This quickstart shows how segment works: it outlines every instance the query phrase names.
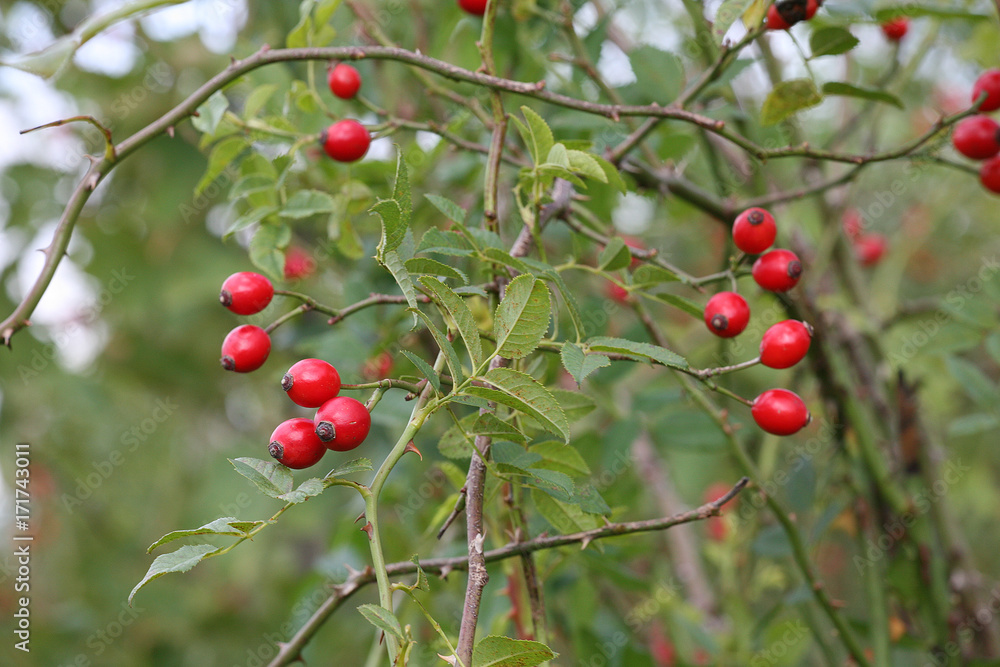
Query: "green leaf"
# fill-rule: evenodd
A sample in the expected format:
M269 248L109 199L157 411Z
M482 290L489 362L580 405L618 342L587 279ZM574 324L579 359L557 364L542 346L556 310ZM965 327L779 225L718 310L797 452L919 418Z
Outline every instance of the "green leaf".
M373 467L370 458L363 457L347 462L332 470L323 478L328 480L360 472L372 471Z
M774 125L793 115L800 110L818 105L822 102L822 97L811 79L795 79L778 83L764 101L761 113L760 121L762 125Z
M548 289L544 282L527 274L522 274L509 283L504 297L497 308L494 320L494 333L496 338L497 352L500 356L511 359L519 359L528 355L536 348L549 326L550 314L550 299Z
M810 47L813 58L828 55L839 55L847 52L859 45L859 40L847 29L834 26L814 30L810 35Z
M417 369L430 383L436 392L441 393L441 384L439 375L434 371L433 367L420 357L404 349L400 349L401 353L414 364Z
M332 213L335 208L334 198L327 193L315 190L298 190L290 197L279 213L281 217L296 219L301 219L323 213Z
M590 155L598 162L606 176L607 183L623 194L627 192L627 187L618 168L606 159L598 155Z
M570 476L577 477L589 476L591 472L587 464L576 448L557 441L548 441L532 445L529 451L543 457L541 461L532 467L558 471Z
M397 166L392 199L398 204L404 224L408 228L412 215L412 196L408 176L408 172L403 153L398 144L395 145L397 156Z
M703 309L689 299L674 294L666 293L647 294L647 296L666 304L676 307L699 319L703 318Z
M231 137L218 142L212 149L208 159L208 165L204 174L195 189L195 196L202 194L213 182L236 162L237 158L248 146L246 140L240 137ZM232 176L227 183L232 181Z
M680 93L685 83L685 68L678 56L650 45L642 45L629 51L628 57L637 81L625 87L623 91L627 100L636 103L656 103L665 105L673 101Z
M358 606L358 609L365 618L373 625L386 633L395 637L401 641L405 641L401 626L398 620L393 613L380 606L369 604Z
M900 99L894 95L883 90L876 90L857 87L847 83L839 82L826 82L822 88L822 93L825 95L846 96L865 99L890 104L903 110L904 106Z
M963 415L955 419L948 424L947 431L949 437L959 437L977 435L991 431L1000 427L1000 417L994 414L982 413L972 413Z
M278 89L277 84L264 84L255 88L246 98L243 105L242 113L245 118L252 118L262 109Z
M277 211L277 207L270 206L266 207L260 207L252 209L232 222L225 232L226 237L238 231L249 227L260 222Z
M382 260L386 254L397 249L404 239L407 227L402 217L402 213L399 204L394 200L379 200L370 208L371 212L378 215L381 219L382 225L382 236L377 249L377 259Z
M476 435L480 435L487 436L493 439L506 440L525 445L527 441L526 436L510 424L497 418L496 415L487 412L478 415L471 427L471 432Z
M743 15L747 8L754 0L724 0L717 11L712 30L716 43L721 45L724 37L734 22Z
M600 163L595 158L591 153L572 149L567 151L570 169L602 183L608 183L608 177Z
M586 394L578 391L554 388L550 390L553 396L562 408L566 416L567 420L571 423L575 422L584 417L596 408L596 402Z
M468 256L474 253L469 241L462 235L453 231L445 231L434 228L430 228L422 237L417 247L417 252L432 252L452 256Z
M165 574L176 572L182 573L190 570L210 554L220 551L220 548L205 544L183 546L174 552L158 556L153 562L142 580L133 588L128 597L129 606L136 593L149 582Z
M393 276L401 290L411 311L417 310L416 290L409 273L399 255L396 251L391 251L384 254L380 262ZM414 319L414 328L418 321Z
M230 459L230 462L238 472L252 482L264 493L273 498L278 498L282 495L292 490L293 484L292 472L286 467L274 461L266 461L254 458L242 457L235 459Z
M443 354L453 380L453 387L460 385L464 379L464 374L457 354L452 344L448 339L447 336L438 329L427 315L418 309L410 308L414 315L424 322Z
M560 354L563 365L579 386L586 377L599 368L609 366L611 362L609 358L601 354L585 355L580 347L570 342L565 342Z
M929 17L940 19L955 19L973 21L993 20L993 16L989 14L983 14L946 6L939 7L906 3L902 3L879 9L873 13L873 17L877 23L882 23L900 16L905 16L910 18Z
M601 252L598 258L598 269L605 271L615 271L629 266L632 260L631 253L628 247L623 240L614 236Z
M555 143L547 154L544 165L554 166L568 171L570 168L570 164L568 152L565 146L560 143Z
M528 474L526 469L543 459L540 455L528 452L524 447L511 442L498 441L493 443L490 452L492 459L495 464L516 468Z
M606 337L595 337L586 342L587 347L592 351L607 352L627 355L638 360L653 360L665 366L680 369L688 369L688 363L683 357L665 348L647 343L638 342L620 338Z
M430 276L420 277L420 282L430 291L432 297L450 316L463 340L471 358L472 368L476 368L482 364L484 356L479 329L474 316L465 301L440 281Z
M237 522L236 517L222 517L200 527L195 529L173 531L165 535L151 545L147 549L147 553L154 551L157 547L174 540L190 536L207 534L231 536L241 537L246 535L247 530L234 527L230 522ZM239 522L244 524L248 523L252 526L261 524L265 522Z
M404 264L411 275L436 275L460 281L464 284L468 284L469 280L467 275L463 272L451 266L430 258L418 257L405 260Z
M997 400L1000 395L997 385L974 364L960 357L948 356L946 360L946 365L951 375L969 398L982 407L988 407L997 404Z
M416 565L417 571L417 580L413 588L429 592L430 588L429 581L423 569L420 567L418 555L414 553L411 557L410 561Z
M527 123L530 139L525 141L536 165L545 161L555 142L551 130L546 122L539 114L529 107L521 105L520 109Z
M436 194L424 194L425 198L451 221L461 224L465 221L467 214L459 205L447 198Z
M645 263L633 270L632 277L632 287L645 289L668 282L677 282L679 278L676 273L658 265ZM699 309L699 318L701 312Z
M562 501L541 490L533 489L531 493L532 500L537 510L556 530L558 534L567 534L582 531L590 530L599 526L600 522L596 515L584 512L579 505Z
M553 659L558 655L547 646L539 642L527 640L517 640L501 636L487 636L480 640L474 647L472 667L532 667Z
M275 179L268 175L258 173L254 173L243 177L237 181L229 191L229 199L234 202L256 193L272 191L276 189Z
M545 278L555 284L563 300L574 327L577 337L581 337L585 329L579 306L573 292L565 283L560 273L551 266L540 261L529 258L522 258L522 262L537 276Z
M286 224L262 224L253 235L248 250L249 258L254 265L274 280L282 280L285 260L283 249L287 246L291 239L291 230Z
M529 266L521 259L512 257L509 253L504 250L490 247L481 251L480 255L488 261L504 266L508 267L519 273L526 274L531 273Z
M482 379L492 385L495 389L476 386L468 387L464 392L470 395L499 403L521 412L532 418L548 431L561 436L567 443L569 439L569 424L558 402L546 388L529 375L512 369L498 368L489 371Z
M744 25L747 29L751 29L755 28L761 24L767 12L769 6L772 0L754 0L743 14L742 19Z
M310 498L320 494L332 484L318 478L309 478L299 485L295 490L282 495L278 498L288 503L296 504L304 502Z
M197 108L196 114L192 119L192 123L194 127L205 134L210 135L214 134L229 106L229 102L221 90L217 90Z
M453 424L441 437L438 441L438 449L441 454L449 459L462 460L470 459L474 450L473 444L474 437L469 430L478 414L470 414L460 420L457 424Z

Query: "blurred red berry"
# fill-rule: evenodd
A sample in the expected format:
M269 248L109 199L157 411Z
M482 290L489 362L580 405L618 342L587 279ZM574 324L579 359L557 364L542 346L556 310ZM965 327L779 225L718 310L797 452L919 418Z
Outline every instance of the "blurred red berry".
M854 242L854 249L855 255L860 263L864 266L873 266L879 262L886 252L888 248L888 241L884 235L876 233L862 235Z
M887 39L898 42L905 36L908 30L909 20L905 17L897 17L881 24L881 29Z
M1000 69L992 69L984 72L977 80L973 87L972 102L976 102L984 92L988 95L979 109L981 111L992 111L1000 108Z
M296 280L305 278L313 274L317 266L316 262L308 252L297 246L292 246L287 250L285 258L284 274L285 280Z

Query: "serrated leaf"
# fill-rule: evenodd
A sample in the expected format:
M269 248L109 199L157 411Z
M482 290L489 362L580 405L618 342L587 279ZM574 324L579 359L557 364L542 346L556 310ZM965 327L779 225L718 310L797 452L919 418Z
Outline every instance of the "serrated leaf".
M534 464L533 468L544 468L561 472L567 475L578 477L590 476L591 472L589 467L577 449L572 446L555 441L547 441L530 446L529 451L542 457L542 461Z
M570 168L575 172L582 174L587 177L603 183L608 183L608 178L603 168L593 155L582 150L567 150Z
M613 271L628 267L631 263L632 259L630 250L623 240L617 237L613 237L600 253L598 257L598 269L605 271Z
M818 105L822 102L822 97L811 79L795 79L778 83L768 95L762 106L760 121L762 125L774 125L788 118L800 110Z
M208 135L214 134L229 106L229 101L221 90L217 90L197 108L197 113L192 119L192 123L196 129Z
M469 280L468 276L463 272L451 266L429 258L419 257L415 257L405 261L404 264L408 271L413 275L432 275L441 276L459 281L464 284L468 284Z
M534 350L549 327L550 313L550 299L548 289L544 282L528 274L522 274L508 284L505 296L497 308L494 320L494 330L498 355L510 359L519 359L525 357Z
M358 609L365 618L374 626L395 637L401 641L405 641L402 629L398 620L393 613L379 606L371 604L366 604L358 607Z
M663 105L670 103L680 94L685 82L685 68L679 57L675 54L647 44L633 48L628 52L628 58L637 81L622 89L627 101L634 103L657 103Z
M747 8L754 0L724 0L717 12L712 25L712 31L716 44L721 45L726 34L734 22L743 15Z
M559 500L542 490L535 489L531 490L531 498L537 510L556 530L560 534L565 534L589 530L598 527L600 523L596 515L584 512L579 506Z
M228 227L225 233L226 236L251 226L260 222L277 211L277 207L271 206L267 207L258 207L239 217Z
M546 157L544 165L551 165L568 171L570 168L569 154L565 146L560 143L555 143L549 151Z
M290 197L279 213L282 218L301 219L320 214L333 212L335 208L334 198L327 193L315 190L299 190Z
M288 468L274 461L266 461L254 458L242 457L235 459L230 459L230 462L238 472L252 482L264 493L273 498L277 498L293 489L293 479L292 474Z
M441 454L449 459L460 460L470 459L474 450L473 444L474 436L470 434L470 430L478 414L470 414L460 420L457 424L453 424L441 437L438 442L438 449Z
M478 415L471 427L471 434L487 436L493 439L498 439L507 440L524 445L527 441L526 436L510 424L497 418L494 414L486 412Z
M466 389L467 394L499 403L528 415L549 431L560 436L567 442L569 441L569 424L561 407L551 393L531 376L516 370L504 368L497 368L489 371L482 379L496 388L473 386Z
M406 231L406 225L403 221L402 214L399 204L394 200L379 200L369 210L380 217L382 225L382 236L377 248L377 259L381 260L387 253L396 250L402 242Z
M512 442L498 441L493 443L490 452L491 457L494 463L520 469L520 470L525 471L535 463L543 460L540 455L528 452L524 447Z
M419 281L431 292L432 298L444 308L454 322L470 356L473 368L477 368L483 361L484 356L479 329L474 316L465 301L440 281L430 276L422 276Z
M564 367L579 385L582 384L583 380L598 368L610 366L610 359L602 354L585 355L581 348L570 342L566 342L563 346L560 355Z
M554 145L554 139L551 130L546 122L539 114L529 107L522 105L520 109L526 121L531 140L528 146L535 164L539 164L545 160Z
M234 517L223 517L215 520L198 528L194 529L172 531L150 545L147 549L147 553L154 551L157 547L174 540L189 536L209 534L216 535L234 536L238 537L245 536L246 532L229 524L238 520ZM244 522L253 525L264 522Z
M249 118L256 116L257 112L261 110L278 89L277 84L265 84L255 87L244 101L242 113L244 117Z
M452 344L447 338L425 313L415 308L410 308L411 312L417 317L424 322L438 346L443 354L453 380L453 387L460 385L464 380L464 374L457 354Z
M509 253L501 249L491 247L483 249L479 254L487 260L511 268L516 272L524 274L531 273L529 266L521 259L512 257Z
M529 258L522 258L522 263L526 265L536 276L543 277L555 284L569 314L577 336L582 336L585 329L580 310L573 291L566 285L560 273L551 266L540 261Z
M401 290L411 311L417 311L416 290L409 273L399 255L396 251L389 251L384 254L380 262L393 276ZM413 326L416 327L417 321L415 317Z
M464 223L467 215L466 211L456 203L445 197L434 194L425 194L424 197L436 208L450 220L460 224Z
M493 635L482 638L476 645L473 654L472 667L532 667L553 659L558 655L543 643L527 640L517 640L506 637Z
M607 516L612 513L611 509L596 488L589 484L583 484L576 487L573 498L573 504L578 505L585 513Z
M165 574L176 572L180 573L187 572L209 555L221 549L207 544L184 546L174 552L158 556L153 562L142 580L133 588L128 597L129 606L138 591L149 582Z
M678 308L699 319L703 318L703 309L689 299L674 294L666 293L658 293L656 294L646 294L650 297L661 302Z
M847 29L834 26L830 26L814 30L810 35L810 47L813 58L828 55L839 55L847 52L859 45L859 40Z
M823 95L847 96L881 102L893 105L901 109L905 108L902 101L894 95L883 90L876 90L857 87L847 83L841 82L828 82L823 85L822 89Z
M593 399L583 392L556 388L550 389L550 391L563 410L569 423L574 423L588 414L596 408L596 404Z
M229 199L234 202L253 194L275 190L276 186L275 179L268 175L256 173L242 177L238 180L229 191Z
M212 148L208 160L208 165L204 174L194 190L196 196L201 194L227 169L237 161L237 157L248 147L246 140L241 137L230 137L220 141Z
M688 363L684 358L668 349L652 344L611 337L595 337L586 342L587 347L593 351L623 354L639 360L651 360L656 361L665 366L681 369L688 369Z
M311 478L306 480L293 491L283 494L278 498L288 503L298 504L322 493L322 492L331 485L324 483L320 478Z
M397 155L397 165L392 199L398 204L404 225L408 228L412 214L412 196L408 176L408 172L403 153L398 144L395 147Z
M627 187L618 168L606 159L598 155L591 155L598 163L605 174L608 184L612 186L618 191L623 194L627 192Z
M400 350L403 355L414 364L417 369L429 382L436 392L441 393L441 384L439 375L433 369L433 367L420 357L406 350Z
M372 461L366 457L362 457L345 463L330 471L323 479L328 480L360 472L373 471Z
M468 256L474 253L468 240L462 235L453 231L445 231L434 228L430 228L422 237L417 247L416 252L431 252L448 255L459 256Z
M286 224L261 224L250 241L248 252L249 259L259 269L274 280L282 280L283 276L285 257L283 250L291 240L291 230Z
M425 573L419 563L419 559L417 554L414 554L410 559L416 566L417 581L414 586L414 588L428 592L430 591L429 581Z
M632 273L632 284L634 288L640 288L644 289L665 283L679 281L679 277L676 273L658 265L645 263L636 268Z

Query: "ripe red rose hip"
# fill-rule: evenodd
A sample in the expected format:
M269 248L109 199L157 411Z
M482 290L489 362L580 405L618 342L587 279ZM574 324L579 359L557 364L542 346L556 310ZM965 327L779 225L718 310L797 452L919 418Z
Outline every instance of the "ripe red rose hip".
M976 115L964 119L955 126L952 137L953 144L958 151L967 157L976 160L988 159L1000 153L1000 125L990 118L983 115Z
M325 152L333 159L340 162L351 162L359 160L367 153L371 140L368 130L357 121L350 119L344 119L334 123L321 133L320 142Z
M783 249L777 249L768 252L757 259L752 268L752 276L759 286L767 291L782 292L789 290L797 284L802 274L802 265L798 258L793 252Z
M778 369L788 368L795 365L804 358L810 346L812 333L812 328L806 323L796 320L785 320L772 325L763 335L760 346L760 355L761 363L768 367Z
M361 78L359 72L352 66L344 63L340 63L328 70L328 84L331 91L336 97L343 99L350 99L354 97L360 88L361 84Z
M881 30L888 40L899 42L907 33L908 31L909 20L905 17L898 17L881 24Z
M295 363L282 378L281 385L290 399L298 405L309 408L319 407L339 393L341 386L341 379L337 370L329 363L321 359L309 358Z
M704 314L704 320L710 331L719 337L728 338L736 336L744 330L749 322L750 310L744 298L736 293L727 291L716 294L707 302Z
M987 189L994 193L1000 194L1000 155L984 162L981 167L980 174L980 179L983 186Z
M273 298L274 290L272 283L268 278L260 274L252 272L238 272L230 276L223 282L220 294L220 302L227 308L238 315L248 315L257 313L267 307Z
M319 462L327 450L326 445L315 434L313 421L306 418L294 418L281 423L271 434L268 450L271 456L288 468L301 469L309 467Z
M761 429L771 434L784 436L796 433L810 422L811 416L802 399L796 393L783 389L770 389L759 395L753 402L751 411L754 420Z
M305 278L313 274L316 268L316 262L308 252L297 246L290 246L285 255L284 276L285 280L295 280Z
M819 0L780 0L768 8L766 28L770 30L785 30L802 21L811 19L819 9L820 4Z
M487 5L487 0L458 0L458 4L464 11L477 16L482 16L485 14Z
M773 216L762 208L749 208L738 215L733 224L732 233L735 245L742 251L748 254L760 254L772 245L776 236L776 226Z
M368 435L371 424L371 417L365 405L354 398L339 396L324 403L317 412L314 421L315 432L319 439L326 443L326 447L335 451L348 451L360 445Z
M855 255L860 263L864 266L874 266L881 260L888 248L888 241L884 235L876 233L862 235L854 243L854 249Z
M269 335L260 327L253 325L240 325L228 333L223 342L221 352L221 364L224 369L237 372L251 372L262 366L268 358L271 346Z
M766 28L769 30L786 30L792 26L785 21L778 9L776 4L772 4L768 9L767 13Z
M976 102L984 92L987 93L987 97L979 108L980 111L992 111L1000 108L1000 69L991 69L980 75L973 88L972 97L972 102Z

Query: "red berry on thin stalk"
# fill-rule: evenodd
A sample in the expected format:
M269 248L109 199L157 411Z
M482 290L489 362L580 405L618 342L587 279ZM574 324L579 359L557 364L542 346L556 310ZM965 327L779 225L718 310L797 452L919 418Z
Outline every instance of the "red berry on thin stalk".
M269 454L279 462L289 468L298 469L306 468L318 463L327 450L326 445L316 436L312 420L305 418L293 418L282 423L272 432L268 448Z
M336 451L348 451L360 445L368 435L371 424L371 417L364 404L351 397L338 396L324 403L317 412L314 421L316 435L325 443L327 448Z
M802 274L802 265L798 258L793 252L783 249L777 249L768 252L757 259L752 268L752 276L759 286L766 290L777 292L786 292L797 284Z
M343 99L350 99L354 97L360 88L362 81L359 72L352 66L344 63L340 63L328 70L328 84L331 91L336 97Z
M239 315L249 315L257 313L267 307L273 298L274 290L272 283L268 278L260 274L252 272L239 272L231 275L223 282L220 293L220 303L233 312Z
M301 406L309 408L319 407L339 393L341 386L341 379L335 367L321 359L310 358L298 361L286 372L281 381L281 386L292 401Z
M747 254L758 254L768 249L774 242L776 235L776 226L773 216L765 210L760 208L749 208L738 215L733 224L732 233L736 247Z
M811 416L802 399L795 393L785 389L771 389L762 393L753 401L751 411L754 420L762 430L775 435L791 435L799 431L810 422Z
M736 336L744 330L749 322L750 310L744 298L737 293L725 291L716 294L707 302L704 314L704 321L711 332L720 337L729 338Z
M886 38L892 41L899 42L908 32L909 19L905 17L897 17L881 24L881 29Z
M1000 194L1000 155L984 162L981 167L980 174L980 180L983 186L988 190L994 193Z
M952 142L956 149L965 156L975 160L981 160L990 158L1000 153L1000 126L992 119L984 115L976 115L964 119L955 126L952 136Z
M806 323L795 320L785 320L772 325L763 335L760 346L760 355L761 363L768 367L778 369L788 368L796 364L804 358L810 346L812 334L812 328Z
M263 329L254 325L242 325L229 332L223 341L221 363L222 367L226 370L244 373L254 371L263 365L267 359L270 351L271 344L269 336Z
M974 85L972 95L972 102L976 102L984 92L988 95L985 100L979 108L980 111L992 111L1000 108L1000 69L992 69L984 72L977 80Z
M351 162L359 160L367 153L371 140L368 130L357 121L350 119L344 119L334 123L322 132L320 138L320 144L328 155L333 159L340 162Z

